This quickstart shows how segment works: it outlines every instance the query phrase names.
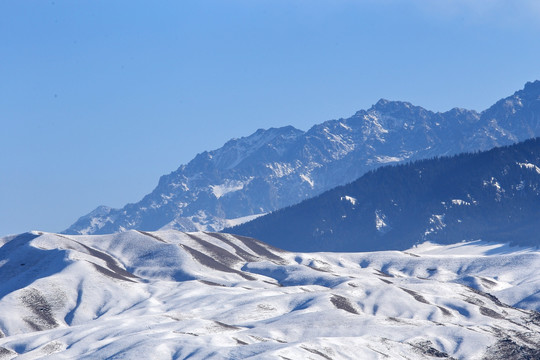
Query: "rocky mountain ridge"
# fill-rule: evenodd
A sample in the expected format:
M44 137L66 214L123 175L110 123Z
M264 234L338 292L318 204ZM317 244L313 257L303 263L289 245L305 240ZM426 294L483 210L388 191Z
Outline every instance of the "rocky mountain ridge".
M102 206L80 219L64 232L70 234L101 234L136 229L144 230L175 229L186 231L204 230L215 231L242 223L267 213L299 202L337 186L353 181L365 173L382 165L471 151L484 150L540 135L540 81L535 81L506 99L501 100L482 113L457 108L441 113L436 113L405 102L381 100L367 110L360 110L348 119L331 120L314 126L305 132L291 126L259 130L250 136L231 140L219 149L198 154L192 161L160 179L156 188L139 202L116 209Z

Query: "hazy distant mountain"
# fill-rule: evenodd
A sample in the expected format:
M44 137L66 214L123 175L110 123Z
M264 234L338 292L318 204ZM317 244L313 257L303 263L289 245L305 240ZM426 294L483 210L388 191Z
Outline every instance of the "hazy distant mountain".
M201 230L217 230L238 224L283 207L294 204L337 186L353 181L368 171L386 164L460 153L465 151L484 150L540 135L540 82L536 81L481 113L457 108L443 113L435 113L405 102L381 100L368 110L359 111L348 119L331 120L315 126L306 132L290 127L259 130L250 136L229 141L222 148L197 155L192 161L160 179L157 187L139 202L117 209L102 206L82 217L64 232L74 234L101 234L133 229L152 230L173 228L186 231Z
M492 360L539 359L540 353L540 298L540 251L531 249L516 249L490 244L475 243L456 246L424 246L404 252L395 251L345 254L285 252L253 239L217 233L182 233L172 230L148 233L132 231L109 235L73 236L35 232L0 239L0 359L304 359L487 359Z
M295 251L364 251L397 249L402 250L424 241L445 244L477 239L531 246L540 246L540 142L540 137L521 143L484 152L425 160L394 166L383 167L366 174L354 182L331 190L311 199L225 231L256 237L273 245Z

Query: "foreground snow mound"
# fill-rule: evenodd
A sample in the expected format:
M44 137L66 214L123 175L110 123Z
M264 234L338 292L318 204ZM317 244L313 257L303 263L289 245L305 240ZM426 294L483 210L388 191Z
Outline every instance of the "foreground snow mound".
M219 233L183 233L172 230L148 233L136 231L100 236L70 236L36 232L0 239L0 359L70 358L87 359L121 358L126 359L235 359L254 358L300 359L372 359L395 358L423 359L444 358L477 359L540 358L540 300L540 251L511 248L477 242L450 246L423 245L405 252L346 253L288 253L249 238Z

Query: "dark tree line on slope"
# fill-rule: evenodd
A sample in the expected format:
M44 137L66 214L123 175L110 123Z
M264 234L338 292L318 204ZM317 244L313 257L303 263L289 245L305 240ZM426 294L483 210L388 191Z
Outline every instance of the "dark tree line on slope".
M225 231L254 237L288 250L301 251L365 251L409 248L419 242L455 243L464 240L474 240L478 239L531 246L540 245L540 167L540 139L536 138L517 144L493 149L485 152L469 153L418 161L406 164L385 167L371 171L352 183L332 189L318 196Z

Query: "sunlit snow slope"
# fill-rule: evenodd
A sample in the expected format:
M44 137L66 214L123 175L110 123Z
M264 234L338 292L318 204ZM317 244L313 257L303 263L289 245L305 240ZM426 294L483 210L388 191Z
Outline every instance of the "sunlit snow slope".
M288 253L249 238L217 233L183 233L172 230L148 233L132 231L112 235L72 236L36 232L0 239L0 359L68 359L185 359L266 359L375 359L400 358L519 359L540 358L540 316L535 310L540 309L540 251L477 242L445 246L425 244L405 252L343 253Z

